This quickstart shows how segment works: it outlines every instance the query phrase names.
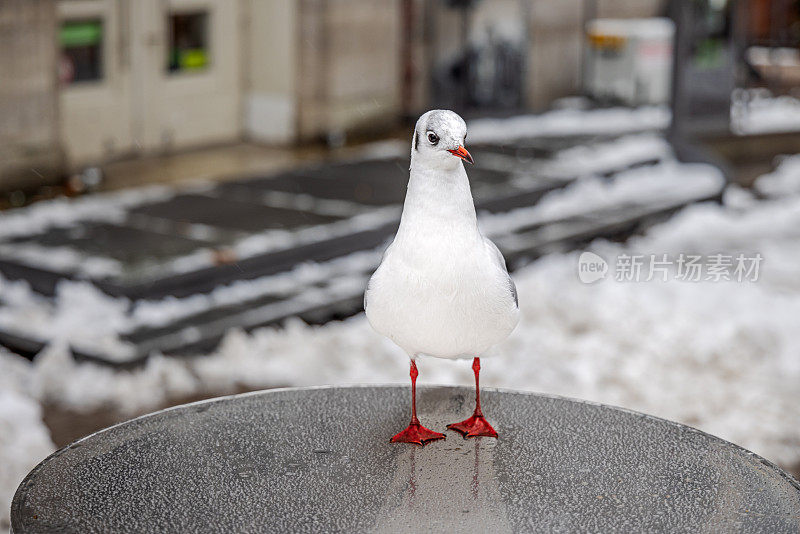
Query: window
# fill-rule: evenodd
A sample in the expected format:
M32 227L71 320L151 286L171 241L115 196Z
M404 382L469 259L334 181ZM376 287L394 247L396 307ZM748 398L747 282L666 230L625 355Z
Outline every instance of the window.
M167 64L168 72L183 72L201 70L206 68L209 62L208 51L208 12L203 12L171 14L168 19L169 42Z
M97 81L103 78L103 64L103 25L101 20L92 20L76 21L62 22L59 34L59 41L61 49L59 64L59 79L63 86L81 82Z

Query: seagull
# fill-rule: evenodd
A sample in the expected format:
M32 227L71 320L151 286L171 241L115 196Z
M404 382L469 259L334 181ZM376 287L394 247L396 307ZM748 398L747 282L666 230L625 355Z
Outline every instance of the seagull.
M410 357L411 397L411 421L408 427L391 438L391 442L422 444L446 437L421 425L416 414L417 357L422 355L448 359L473 358L472 368L475 376L476 402L473 415L467 419L447 426L467 437L484 436L497 437L497 433L481 412L479 380L480 357L512 332L520 318L516 288L507 271L505 261L499 249L480 232L468 178L462 161L473 163L472 157L464 146L467 133L465 121L455 112L448 110L432 110L422 115L416 124L412 140L410 175L400 224L393 241L386 250L379 266L368 282L364 298L365 313L372 328L398 345Z

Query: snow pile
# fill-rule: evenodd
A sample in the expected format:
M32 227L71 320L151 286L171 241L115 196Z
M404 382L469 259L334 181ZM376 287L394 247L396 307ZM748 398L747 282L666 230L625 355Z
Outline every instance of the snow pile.
M372 250L352 253L323 263L303 263L286 272L249 280L240 280L228 285L220 286L206 294L198 294L183 298L168 297L164 299L155 301L146 300L137 302L131 312L131 323L127 329L138 326L159 326L212 308L239 303L268 295L285 296L297 292L299 288L304 288L325 283L343 276L348 276L374 268L379 261L382 254L382 250Z
M782 96L774 97L769 91L761 90L739 90L734 93L731 108L731 123L733 131L740 134L760 134L798 131L800 127L800 100L790 96Z
M9 528L9 512L14 492L25 476L34 466L55 450L47 429L42 422L40 405L36 400L28 396L32 390L32 368L27 361L0 348L0 532Z
M792 156L783 159L777 169L773 172L760 177L755 184L755 189L764 196L775 197L786 195L800 194L800 156Z
M667 141L661 135L645 133L627 136L605 143L598 143L578 146L559 151L551 161L547 161L540 170L544 175L569 177L618 171L643 162L674 159L671 147Z
M113 361L125 361L135 356L135 347L122 340L120 336L142 327L158 327L210 309L237 304L269 296L280 298L275 304L275 315L284 316L294 306L304 310L310 306L323 304L362 292L367 276L377 265L383 252L382 248L352 253L323 263L310 262L297 265L289 271L249 280L241 280L218 287L209 293L179 298L169 296L159 300L143 300L132 302L124 298L111 297L89 283L64 280L57 285L55 297L51 300L37 294L23 281L10 281L0 276L0 294L3 305L0 309L0 327L7 331L45 342L70 344L77 349L102 356Z
M131 328L133 324L128 313L130 303L127 299L110 297L87 282L62 281L57 285L55 299L49 300L31 290L26 281L10 281L0 276L0 296L4 305L0 307L0 327L9 332L15 332L45 342L69 342L78 348L100 353L119 361L130 358L133 348L120 341L119 334Z
M536 115L524 115L501 119L478 119L468 122L469 142L474 143L501 142L536 137L587 135L615 135L634 132L665 129L672 118L669 109L664 106L647 106L633 109L621 108L597 109L588 111L576 109L562 109Z
M179 397L203 390L202 385L191 374L191 370L182 359L152 355L143 368L132 371L118 371L106 366L101 366L88 363L76 363L65 344L53 343L35 357L33 367L34 371L33 390L41 402L57 403L65 408L88 410L102 408L114 409L128 415L149 411L164 404L168 399Z
M632 169L616 174L612 180L592 176L579 180L564 188L555 190L547 194L537 204L503 213L490 215L482 214L480 219L483 231L489 235L501 235L522 227L581 214L590 210L599 210L632 203L666 203L713 196L721 190L725 182L724 177L718 169L706 164L684 164L670 159L656 165Z

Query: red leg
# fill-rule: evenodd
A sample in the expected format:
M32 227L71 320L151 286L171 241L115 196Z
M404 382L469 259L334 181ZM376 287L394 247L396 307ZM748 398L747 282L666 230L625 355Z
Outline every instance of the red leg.
M441 433L435 432L421 425L417 417L416 408L416 379L418 375L418 371L414 360L412 360L410 371L412 399L412 415L410 424L407 428L391 438L391 442L397 442L412 443L422 445L430 441L441 439L445 439L445 435Z
M466 438L471 437L484 436L498 438L497 433L485 418L481 410L479 381L480 363L480 358L474 358L472 367L475 376L476 392L476 406L473 415L464 421L447 425L447 428L453 430L460 432Z

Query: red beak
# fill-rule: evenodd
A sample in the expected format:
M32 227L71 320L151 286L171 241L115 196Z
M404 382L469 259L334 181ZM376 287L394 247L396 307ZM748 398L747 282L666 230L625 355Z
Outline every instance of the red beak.
M474 162L472 157L465 147L461 146L454 150L447 150L452 154L471 164L475 163Z

